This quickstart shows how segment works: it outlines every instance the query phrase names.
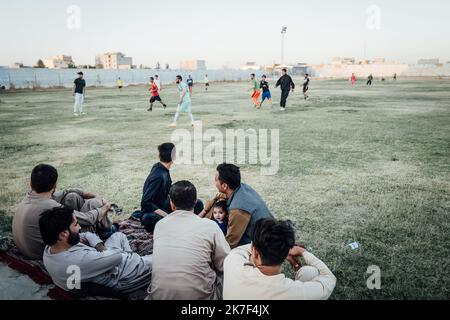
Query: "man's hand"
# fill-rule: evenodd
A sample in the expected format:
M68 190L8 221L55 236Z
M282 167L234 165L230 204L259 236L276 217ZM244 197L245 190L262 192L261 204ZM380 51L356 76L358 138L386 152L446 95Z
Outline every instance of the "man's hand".
M156 210L153 212L164 218L165 217L169 215L164 211L160 209Z
M204 218L205 217L207 213L206 210L202 210L200 214L197 215L201 218Z
M286 259L291 265L295 270L299 270L297 269L301 268L301 263L298 259L298 257L302 256L305 251L306 251L302 246L296 245L289 251L288 257Z
M90 192L84 192L83 194L83 198L86 199L91 199L96 198L96 195L94 193Z
M106 250L106 248L104 244L102 243L98 243L100 244L97 244L95 248L98 252L102 252Z
M103 220L107 215L109 211L111 208L111 204L109 203L104 199L102 199L103 206L101 207L101 211L100 215L99 220Z

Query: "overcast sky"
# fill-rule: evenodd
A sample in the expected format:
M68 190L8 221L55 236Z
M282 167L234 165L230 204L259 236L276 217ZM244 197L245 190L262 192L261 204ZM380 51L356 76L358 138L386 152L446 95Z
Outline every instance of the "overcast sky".
M219 68L224 65L237 66L246 61L268 64L281 59L281 26L287 26L285 61L290 63L301 62L317 63L328 62L335 56L368 57L385 57L389 60L412 63L421 58L439 58L443 61L450 61L450 1L444 0L372 0L321 0L262 0L258 1L236 0L219 1L207 0L180 1L176 0L131 0L127 1L103 0L58 0L18 1L2 1L0 12L2 28L0 42L0 65L9 65L14 62L21 62L32 66L38 59L58 54L72 55L76 64L94 64L95 54L110 51L121 51L132 57L134 64L153 66L159 61L177 67L182 59L206 59L208 68ZM66 11L71 4L80 7L80 29L73 29L75 18ZM375 4L380 10L379 21L376 11L368 8Z

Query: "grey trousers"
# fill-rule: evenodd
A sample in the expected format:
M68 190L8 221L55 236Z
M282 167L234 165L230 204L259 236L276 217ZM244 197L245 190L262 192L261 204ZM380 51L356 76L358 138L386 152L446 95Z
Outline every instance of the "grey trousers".
M91 232L96 233L103 230L107 231L111 229L112 225L112 220L106 215L103 219L94 221L91 217L97 215L98 209L102 207L102 203L101 199L96 198L87 200L75 192L68 193L62 200L61 204L74 210L77 211L76 214L78 220L82 228L82 232Z

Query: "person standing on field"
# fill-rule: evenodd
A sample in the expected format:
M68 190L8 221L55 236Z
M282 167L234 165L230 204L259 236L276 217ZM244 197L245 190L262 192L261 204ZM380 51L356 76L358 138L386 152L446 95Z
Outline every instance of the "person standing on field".
M78 74L78 78L74 80L73 91L72 89L72 94L75 98L74 109L74 115L77 116L87 114L83 112L83 105L85 96L86 88L86 83L84 79L83 78L83 72L79 72Z
M187 80L187 84L189 89L190 94L192 97L193 91L194 82L191 75L189 75Z
M261 96L260 84L256 77L254 73L251 74L252 88L250 89L252 92L251 99L254 105L254 107L259 109L261 104L259 100L260 94Z
M282 71L282 75L278 81L277 82L275 87L279 87L280 86L282 92L281 96L280 105L280 111L285 111L287 99L291 90L294 91L295 87L295 85L292 79L287 73L287 69L283 67Z
M119 90L119 93L122 93L123 84L123 80L119 77L117 81L117 86Z
M205 75L204 79L205 85L205 91L208 91L209 85L210 87L208 75Z

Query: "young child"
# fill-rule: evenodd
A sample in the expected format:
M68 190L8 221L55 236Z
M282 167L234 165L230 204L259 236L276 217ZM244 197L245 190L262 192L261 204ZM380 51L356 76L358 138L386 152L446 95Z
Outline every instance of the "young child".
M225 236L227 233L228 221L227 202L223 200L219 200L221 201L216 202L213 207L213 217L216 222L224 234Z

